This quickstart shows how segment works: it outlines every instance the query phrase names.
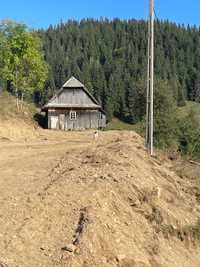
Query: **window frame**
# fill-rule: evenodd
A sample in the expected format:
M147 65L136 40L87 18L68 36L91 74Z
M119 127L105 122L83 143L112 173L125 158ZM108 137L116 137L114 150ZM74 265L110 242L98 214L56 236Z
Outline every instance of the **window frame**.
M78 112L74 111L71 110L69 114L69 118L72 122L73 121L77 120L77 113Z

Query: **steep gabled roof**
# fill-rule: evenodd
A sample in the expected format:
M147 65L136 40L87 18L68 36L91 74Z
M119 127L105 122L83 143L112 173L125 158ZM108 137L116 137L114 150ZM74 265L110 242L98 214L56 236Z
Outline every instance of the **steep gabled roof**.
M84 85L78 80L73 76L66 82L65 83L62 87L65 88L84 88Z
M104 113L105 113L101 107L98 102L93 96L86 88L82 83L73 76L69 79L69 80L64 83L60 90L57 91L57 92L49 101L42 109L43 110L47 109L49 107L57 106L57 107L61 106L66 107L67 105L58 104L58 105L53 104L53 103L51 104L52 101L60 95L63 90L69 88L80 89L80 88L84 90L85 92L94 103L94 105L87 106L91 108L92 106L98 108ZM70 106L69 104L68 106Z

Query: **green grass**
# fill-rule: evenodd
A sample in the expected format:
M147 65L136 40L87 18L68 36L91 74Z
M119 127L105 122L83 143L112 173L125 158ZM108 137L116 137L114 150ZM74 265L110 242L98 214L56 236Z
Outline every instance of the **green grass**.
M136 124L131 124L124 122L117 118L113 118L107 125L106 130L127 130L139 131L140 133L144 131L144 123L142 122L140 122ZM193 102L191 101L187 101L185 106L183 107L179 107L178 109L177 116L181 117L179 118L186 116L191 110L195 112L195 113L199 118L199 122L200 120L200 103Z
M140 134L141 135L143 135L144 131L144 123L142 122L140 122L136 124L130 124L122 121L117 118L113 118L107 125L105 130L119 130L134 131Z
M134 130L135 125L131 124L129 124L120 120L116 118L113 118L112 121L110 121L107 125L106 130Z
M189 101L187 101L185 106L178 108L178 114L180 117L184 117L185 116L191 111L192 111L196 114L200 121L200 103Z

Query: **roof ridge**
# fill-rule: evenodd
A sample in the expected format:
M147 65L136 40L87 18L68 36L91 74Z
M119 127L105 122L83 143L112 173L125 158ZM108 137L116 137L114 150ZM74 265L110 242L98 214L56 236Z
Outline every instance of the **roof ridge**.
M76 87L80 88L84 87L84 86L78 79L73 76L70 77L72 78L70 78L63 84L62 88L68 88L66 87L71 88L76 88Z

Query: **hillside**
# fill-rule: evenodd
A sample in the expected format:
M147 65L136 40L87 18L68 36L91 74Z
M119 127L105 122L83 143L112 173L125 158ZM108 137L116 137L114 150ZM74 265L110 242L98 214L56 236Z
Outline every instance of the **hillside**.
M102 104L104 109L110 117L117 114L120 117L132 123L138 121L144 115L143 102L141 102L141 95L145 96L146 94L143 88L146 88L147 48L147 25L146 21L132 19L128 20L112 19L114 20L103 19L99 20L91 19L84 19L80 21L70 20L65 23L61 23L55 26L50 26L48 29L39 31L43 44L45 59L49 65L50 70L45 92L41 97L40 101L46 102L47 97L52 95L54 90L59 89L69 76L74 76L83 82L86 86ZM182 104L184 100L199 101L199 80L200 66L199 62L200 53L199 49L200 41L198 27L187 27L166 21L159 21L157 20L155 24L155 87L161 87L157 85L157 80L167 81L168 85L164 84L169 95L172 90L178 105Z
M184 178L180 178L171 170L172 164L163 156L150 158L144 148L144 140L132 131L113 131L101 132L98 140L94 143L92 131L82 132L59 132L43 130L38 139L24 143L0 141L1 148L0 161L0 188L2 188L0 196L1 207L0 222L1 235L0 244L0 262L2 266L23 267L33 266L106 267L156 267L192 267L200 266L199 240L200 236L198 219L200 210L199 201L200 190L193 183Z
M23 105L23 108L17 109L15 96L14 97L10 95L6 92L1 92L0 95L0 139L7 139L14 140L19 139L24 140L33 137L37 137L37 131L34 130L37 128L37 124L35 122L33 118L35 113L36 113L36 109L33 104L27 104L26 101Z
M197 115L195 116L198 116L200 122L200 103L189 101L187 101L185 106L178 108L179 112L180 113L178 113L180 117L183 116L187 115L188 113L192 111L193 112Z
M122 130L135 131L140 133L144 132L145 128L144 128L145 126L143 121L139 121L138 123L134 124L127 123L115 117L107 124L106 130ZM186 101L185 106L177 108L177 112L176 114L177 118L183 118L189 114L190 112L194 112L195 116L199 119L199 124L200 122L200 103L195 102L191 101Z

